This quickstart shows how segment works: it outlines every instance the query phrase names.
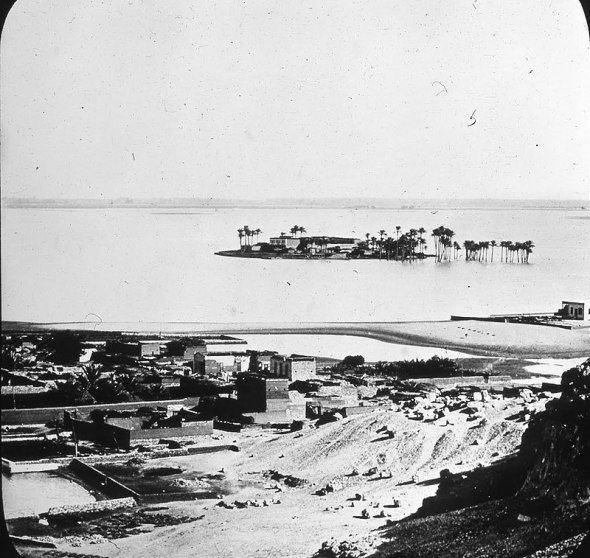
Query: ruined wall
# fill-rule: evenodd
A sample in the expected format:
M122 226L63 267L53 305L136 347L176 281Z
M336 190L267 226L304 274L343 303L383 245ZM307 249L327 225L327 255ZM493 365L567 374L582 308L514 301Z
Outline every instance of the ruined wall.
M1 414L2 424L7 425L36 424L43 424L51 420L62 419L65 411L70 411L77 410L79 415L86 416L93 410L99 409L104 410L135 410L147 406L165 406L175 404L191 407L197 405L199 401L199 397L168 400L154 401L139 401L127 403L98 404L90 405L74 405L40 408L12 409L2 409Z

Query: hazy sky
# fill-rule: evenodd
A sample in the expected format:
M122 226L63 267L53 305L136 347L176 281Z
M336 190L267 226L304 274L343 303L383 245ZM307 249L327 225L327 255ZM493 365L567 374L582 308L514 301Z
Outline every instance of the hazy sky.
M590 187L590 107L590 51L587 26L578 0L324 0L320 1L68 0L19 0L5 23L1 46L2 196L45 197L331 197L335 196L418 197L588 198Z

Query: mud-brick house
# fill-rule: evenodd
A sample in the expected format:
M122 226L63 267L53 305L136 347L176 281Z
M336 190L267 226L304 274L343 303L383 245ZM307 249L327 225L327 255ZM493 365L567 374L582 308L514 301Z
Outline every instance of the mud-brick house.
M562 301L562 306L558 313L565 319L574 320L590 321L590 301Z
M238 402L241 412L247 416L251 416L256 423L288 422L305 417L305 404L295 402L291 400L289 392L289 379L267 377L257 374L243 373L238 375L236 386Z
M203 420L198 413L182 410L170 417L160 418L154 416L150 419L145 417L113 418L105 418L103 422L76 418L68 409L64 413L64 424L66 429L72 430L73 437L78 440L89 440L107 446L127 450L134 446L150 444L158 444L161 439L180 441L196 441L199 437L213 434L213 420Z
M290 382L310 380L316 377L316 362L314 357L292 355L288 357L284 355L275 355L271 357L270 375L277 378L287 378Z

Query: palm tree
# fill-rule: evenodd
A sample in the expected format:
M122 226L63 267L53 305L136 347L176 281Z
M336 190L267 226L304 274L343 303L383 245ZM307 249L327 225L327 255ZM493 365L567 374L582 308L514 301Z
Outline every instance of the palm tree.
M483 255L485 259L486 263L487 261L488 253L489 245L490 247L490 242L488 241L484 241L480 243L483 251Z
M299 226L298 225L294 225L290 230L291 236L294 237L299 230Z
M301 237L303 233L306 233L307 232L305 228L302 226L299 227L300 237Z
M389 261L390 257L391 249L393 241L394 240L390 237L387 237L385 240L386 256L387 261Z
M491 260L489 261L493 262L494 248L495 247L497 246L497 242L494 240L490 241L490 243L492 248L491 255Z
M528 240L523 243L524 244L524 248L526 255L525 259L525 263L529 263L529 257L532 252L535 245L534 244L531 240Z
M124 392L129 395L129 398L133 398L134 395L140 385L139 379L137 375L127 372L117 375L116 379L122 390Z
M379 231L379 259L382 259L383 240L386 235L386 231L382 229L382 230Z
M396 262L399 258L399 252L398 248L399 242L399 236L401 228L402 227L398 225L394 228L396 228Z
M88 384L89 389L96 384L96 383L101 376L103 371L101 365L93 363L82 365L83 373Z
M423 247L425 246L425 242L422 242L423 238L423 235L426 231L427 230L422 227L421 226L418 230L419 236L419 243L421 250L422 255L423 253Z
M419 241L420 246L420 250L423 257L424 260L424 252L427 246L426 240L422 237L420 237L418 243Z
M263 231L259 228L258 228L254 231L253 231L256 236L256 241L258 244L258 238L260 233L261 234Z
M243 250L243 243L244 233L244 229L241 228L237 230L239 238L240 246L240 250Z

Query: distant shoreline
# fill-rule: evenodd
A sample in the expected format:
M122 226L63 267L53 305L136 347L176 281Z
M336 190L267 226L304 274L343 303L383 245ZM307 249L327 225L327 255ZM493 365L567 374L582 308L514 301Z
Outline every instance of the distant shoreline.
M452 200L442 199L385 199L363 198L317 198L313 199L277 198L263 200L241 199L172 198L151 198L141 199L123 198L101 199L65 199L2 197L2 207L8 209L185 209L306 209L384 210L388 209L403 210L583 210L590 209L589 200L552 200L460 199Z
M590 327L570 330L534 325L467 320L459 322L446 321L378 322L338 323L334 322L285 324L243 323L203 323L181 322L153 323L106 323L72 322L52 323L2 322L3 333L67 330L78 331L120 332L185 336L203 334L301 334L324 335L348 335L373 339L390 343L427 347L445 348L479 356L533 358L574 358L590 356Z

